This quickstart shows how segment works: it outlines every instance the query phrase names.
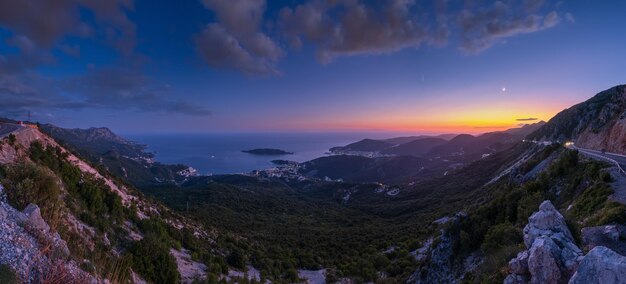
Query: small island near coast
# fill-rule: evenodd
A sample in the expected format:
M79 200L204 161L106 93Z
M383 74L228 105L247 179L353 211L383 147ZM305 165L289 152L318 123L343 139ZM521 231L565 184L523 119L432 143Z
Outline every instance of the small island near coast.
M260 149L244 150L242 152L251 154L256 155L265 155L269 156L286 155L291 155L295 153L291 152L290 152L278 149L266 148L258 148Z

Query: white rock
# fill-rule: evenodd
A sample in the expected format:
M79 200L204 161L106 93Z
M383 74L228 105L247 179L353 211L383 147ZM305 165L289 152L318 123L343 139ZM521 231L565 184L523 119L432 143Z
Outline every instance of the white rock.
M570 284L613 284L626 283L626 258L605 247L599 246L593 249L585 256L573 277L569 281Z
M509 263L509 267L512 273L521 275L529 273L528 270L528 260L529 254L526 250L519 253L518 253L517 257L512 259Z
M542 203L539 208L540 210L532 214L529 218L529 223L524 229L524 243L528 249L533 243L535 238L539 236L551 235L559 233L562 233L564 238L570 242L574 241L573 237L567 226L564 218L554 207L551 202L547 200Z
M535 283L539 284L543 283L547 284L550 283L559 283L563 282L563 275L559 266L559 247L553 242L551 238L545 237L538 237L535 241L529 252L528 265L531 276L531 280L530 283Z

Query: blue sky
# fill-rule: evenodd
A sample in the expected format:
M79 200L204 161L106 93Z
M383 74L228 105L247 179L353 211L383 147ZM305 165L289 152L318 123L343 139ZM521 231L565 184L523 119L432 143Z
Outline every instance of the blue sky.
M152 132L372 130L390 130L422 132L478 132L513 127L523 118L548 119L560 110L624 81L626 39L623 35L625 2L551 1L532 0L510 1L415 1L313 0L291 1L237 0L114 0L105 2L94 0L67 0L61 1L0 1L0 114L22 120L29 111L35 120L71 127L107 126L122 132Z

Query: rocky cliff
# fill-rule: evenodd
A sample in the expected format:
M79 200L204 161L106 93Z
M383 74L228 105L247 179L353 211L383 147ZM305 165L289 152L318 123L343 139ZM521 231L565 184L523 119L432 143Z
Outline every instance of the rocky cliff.
M609 89L599 93L585 102L575 105L559 113L540 129L529 135L529 138L539 140L560 141L573 140L578 147L590 149L600 150L604 149L610 152L619 153L626 153L626 85L621 85Z
M550 201L544 201L540 206L538 211L531 215L528 225L524 229L524 243L527 249L521 252L509 262L509 269L510 273L504 281L505 284L526 283L626 283L626 257L625 257L606 247L600 246L593 247L587 255L577 246L564 218L555 208Z
M173 253L171 241L159 240L150 244L143 241L149 234L154 235L159 231L162 239L164 230L190 234L189 239L198 242L211 242L209 233L196 223L172 212L167 208L145 197L134 188L114 177L108 172L94 165L60 145L56 140L34 128L19 127L0 141L0 267L11 270L22 283L132 283L144 283L142 278L159 283L189 282L205 279L207 267L201 267L199 272L188 267L199 264L183 254ZM159 261L169 261L173 277L166 280L157 278L155 269L140 271L139 258L132 260L132 251L147 245L155 246L145 249L156 255L158 247L162 254L153 257L142 252L136 256L145 257L144 265L160 265ZM178 244L177 249L185 253L186 249Z
M77 263L68 259L70 253L66 243L57 232L53 232L41 216L39 206L31 204L21 212L8 204L2 187L0 184L0 263L8 266L15 271L21 281L26 282L45 283L46 280L62 280L67 283L75 282L90 283L97 283L97 279L80 268Z

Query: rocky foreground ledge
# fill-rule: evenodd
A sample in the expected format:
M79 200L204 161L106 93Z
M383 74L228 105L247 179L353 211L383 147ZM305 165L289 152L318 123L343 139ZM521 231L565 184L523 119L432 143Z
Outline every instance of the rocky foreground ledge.
M79 268L78 264L69 259L70 252L65 242L61 238L57 232L52 232L48 224L42 219L39 207L33 204L28 205L23 211L19 211L8 204L2 187L0 184L0 264L6 265L16 272L20 282L27 283L98 283L99 281Z
M602 246L587 247L591 249L587 255L576 245L573 237L566 224L565 219L555 208L550 201L544 201L540 206L538 211L531 215L528 225L524 229L524 243L527 249L521 252L509 262L510 275L504 280L505 284L544 283L604 284L619 283L626 283L626 257L621 255L609 248ZM616 241L621 237L618 231L612 230L615 226L606 226L607 230L601 230L607 237Z

